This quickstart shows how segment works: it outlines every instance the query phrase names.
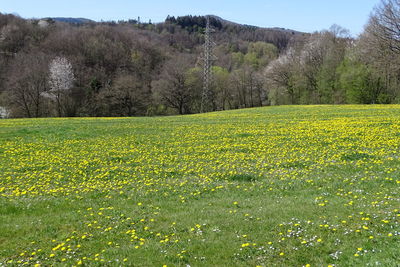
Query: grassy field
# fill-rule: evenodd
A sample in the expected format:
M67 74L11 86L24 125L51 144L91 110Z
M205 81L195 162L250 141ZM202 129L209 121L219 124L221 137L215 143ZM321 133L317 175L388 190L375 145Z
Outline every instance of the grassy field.
M400 266L400 106L294 106L272 107L175 117L149 118L81 118L0 120L0 266L28 265L33 266L65 265L110 266L126 265L133 266L345 266Z

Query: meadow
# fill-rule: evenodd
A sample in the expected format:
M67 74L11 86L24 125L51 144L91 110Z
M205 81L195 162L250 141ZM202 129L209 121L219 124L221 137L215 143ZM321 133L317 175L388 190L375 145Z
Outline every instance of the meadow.
M395 105L349 106L292 106L270 107L183 116L144 118L69 118L0 120L0 266L168 266L398 266L400 261L400 105Z

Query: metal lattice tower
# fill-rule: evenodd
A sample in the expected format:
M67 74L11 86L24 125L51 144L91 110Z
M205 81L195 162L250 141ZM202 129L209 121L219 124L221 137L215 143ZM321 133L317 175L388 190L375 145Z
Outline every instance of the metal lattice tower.
M212 65L215 58L213 54L213 49L214 43L212 40L211 33L215 32L211 29L210 22L210 17L208 16L206 17L207 23L206 21L205 37L204 50L203 61L204 59L203 65L204 69L203 70L203 89L201 103L201 113L211 111L212 107L211 98L211 93L212 71Z

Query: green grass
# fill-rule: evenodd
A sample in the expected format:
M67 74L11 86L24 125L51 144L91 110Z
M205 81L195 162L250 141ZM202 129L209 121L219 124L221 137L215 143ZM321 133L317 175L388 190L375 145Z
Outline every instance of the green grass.
M400 105L384 106L284 106L232 111L186 116L146 118L101 118L0 120L0 266L34 265L139 266L317 266L397 266L400 258L400 202L399 194L400 178Z

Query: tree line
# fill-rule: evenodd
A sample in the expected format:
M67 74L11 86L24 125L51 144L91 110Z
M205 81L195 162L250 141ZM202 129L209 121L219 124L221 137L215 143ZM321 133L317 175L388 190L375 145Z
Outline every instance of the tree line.
M348 31L336 25L332 26L330 30L315 33L301 41L297 41L267 67L265 73L266 85L269 90L271 104L377 104L400 103L400 0L384 0L373 11L363 33L356 40L350 37Z
M2 116L19 117L80 116L144 116L200 113L202 89L202 47L204 40L205 17L198 16L168 17L164 23L141 23L136 20L79 24L71 24L48 20L26 20L10 14L0 14L0 103ZM212 94L209 111L254 107L268 105L295 104L399 103L400 60L400 0L384 0L373 11L363 33L357 38L350 37L348 31L336 25L327 30L309 34L280 29L266 29L227 22L216 17L211 17L211 24L215 30L214 39L216 44L214 48L216 59L213 69Z

